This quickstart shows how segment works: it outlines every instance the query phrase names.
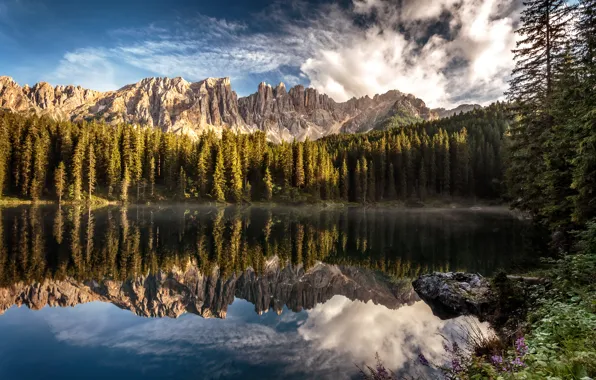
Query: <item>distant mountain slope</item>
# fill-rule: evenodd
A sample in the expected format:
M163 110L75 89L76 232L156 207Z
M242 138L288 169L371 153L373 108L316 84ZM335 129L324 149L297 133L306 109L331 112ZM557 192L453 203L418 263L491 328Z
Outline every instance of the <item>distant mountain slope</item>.
M18 85L12 78L4 76L0 80L0 108L6 108L16 112L40 114L63 120L79 121L97 119L113 124L126 123L157 127L165 131L194 135L210 129L220 134L223 128L228 128L240 133L264 131L270 141L276 142L319 138L336 133L357 133L425 120L433 120L448 114L474 109L477 105L465 105L449 111L442 109L430 110L420 98L394 90L372 97L353 98L345 102L339 103L314 89L296 85L288 91L282 82L274 88L262 82L254 94L239 99L232 89L229 78L210 78L197 82L189 82L181 78L148 78L115 91L101 92L85 89L79 86L52 86L42 81L32 87Z
M463 113L467 113L472 111L476 109L482 108L482 106L477 104L462 104L452 109L438 108L431 110L440 118L444 118L449 117Z

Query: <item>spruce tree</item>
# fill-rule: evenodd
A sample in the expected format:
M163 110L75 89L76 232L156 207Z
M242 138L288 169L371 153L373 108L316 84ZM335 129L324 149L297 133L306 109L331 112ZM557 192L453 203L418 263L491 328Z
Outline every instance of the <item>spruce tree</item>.
M96 180L96 164L95 153L93 144L89 144L89 148L87 168L88 190L88 198L90 202L95 188Z
M361 183L361 200L362 204L367 202L368 188L369 177L368 176L368 166L367 161L365 157L362 157L361 160L361 179L360 177Z
M208 149L204 142L198 154L197 165L196 169L197 173L197 188L199 197L205 197L206 193L208 179L207 174L207 159Z
M242 171L240 159L237 152L236 146L232 141L232 145L230 149L230 158L228 174L229 182L228 188L230 201L238 203L242 201L242 187L243 183L242 176Z
M339 179L340 187L340 195L341 199L346 201L348 200L349 192L349 176L348 169L347 160L344 156L344 160L343 158L342 163L340 174L340 181Z
M54 173L54 184L59 203L60 205L62 202L62 197L64 193L66 185L66 169L63 161L60 162Z
M155 157L151 156L149 167L149 176L150 192L150 196L153 197L154 196L155 184L155 169L156 171Z
M80 202L83 189L82 190L83 182L83 164L85 153L85 145L84 136L80 136L77 144L75 150L71 168L71 173L73 188L73 199Z
M554 121L551 114L552 98L556 78L568 42L566 31L569 27L571 7L563 0L527 0L521 18L522 26L515 32L520 36L513 54L516 64L512 74L508 96L515 108L517 119L510 131L511 147L512 154L509 158L508 178L510 194L514 200L514 206L538 216L540 212L545 182L542 176L546 169L543 157L545 150L546 135L553 126Z
M303 144L294 142L293 146L294 162L294 186L300 188L304 187L305 179L304 165L303 152Z
M214 200L218 202L225 202L225 191L224 193L225 185L225 179L224 160L221 146L218 146L216 156L215 163L215 167L213 177L213 182L212 186L211 195Z
M357 160L356 168L354 178L355 178L354 195L354 199L359 202L362 202L362 172L361 161Z
M120 199L123 203L127 203L128 201L128 195L130 183L130 175L128 167L128 166L125 162L124 166L122 178L121 183L120 195Z
M266 167L264 177L263 179L265 188L264 196L265 200L269 201L272 199L273 191L273 182L271 174L269 167Z

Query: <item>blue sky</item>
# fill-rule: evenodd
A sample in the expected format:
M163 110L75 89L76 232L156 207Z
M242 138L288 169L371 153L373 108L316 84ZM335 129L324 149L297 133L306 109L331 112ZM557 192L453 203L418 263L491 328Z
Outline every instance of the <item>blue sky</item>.
M310 85L342 102L354 96L372 95L394 89L416 95L432 106L449 106L465 102L486 103L501 98L512 64L510 51L514 44L513 32L519 15L518 0L367 0L319 1L295 0L286 1L242 0L196 1L182 0L159 1L153 0L106 0L101 2L54 0L0 0L0 75L12 76L21 85L45 81L55 84L75 84L102 91L115 89L149 76L181 76L190 81L197 81L209 77L231 76L233 88L242 96L254 92L260 82Z

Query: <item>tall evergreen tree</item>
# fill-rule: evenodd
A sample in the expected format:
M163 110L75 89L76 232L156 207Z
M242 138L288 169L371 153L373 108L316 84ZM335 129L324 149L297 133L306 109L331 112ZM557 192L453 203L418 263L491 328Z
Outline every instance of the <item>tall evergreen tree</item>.
M514 54L516 65L513 71L508 96L516 108L517 118L515 125L510 129L511 149L514 153L509 159L509 189L515 206L539 216L541 203L544 186L542 175L546 170L543 158L545 146L545 132L549 132L555 123L550 112L555 79L565 52L568 41L566 31L569 27L571 7L563 0L527 0L521 18L522 26L515 32L520 36Z
M221 145L217 149L215 163L215 167L213 177L213 181L211 195L214 200L218 202L225 202L225 195L224 191L225 187L225 179L224 160Z
M273 182L271 174L269 167L266 167L265 172L264 179L264 183L265 189L264 196L265 200L269 201L272 199L273 191Z
M344 156L344 160L343 158L342 163L340 174L340 198L346 201L348 200L349 192L349 176L348 169L347 160Z
M96 180L96 161L94 148L93 144L89 144L89 149L87 167L88 194L88 199L91 200L95 188Z
M66 185L66 169L63 161L60 162L54 173L54 184L59 203L60 205L62 202L62 197L64 193Z

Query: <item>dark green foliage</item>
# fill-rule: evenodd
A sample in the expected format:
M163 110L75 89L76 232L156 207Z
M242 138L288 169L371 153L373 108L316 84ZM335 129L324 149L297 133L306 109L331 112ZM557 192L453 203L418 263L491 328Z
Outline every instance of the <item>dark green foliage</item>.
M192 199L239 203L246 199L271 199L278 196L283 200L307 199L370 202L401 200L414 197L475 195L482 198L497 198L500 194L494 184L501 181L502 164L499 158L502 136L507 126L508 111L504 105L496 104L487 108L447 119L420 123L387 130L355 135L337 135L315 141L276 144L267 143L264 132L241 136L225 130L221 138L213 133L206 133L194 139L149 128L138 128L126 125L110 126L105 124L57 122L46 118L26 117L6 112L0 113L0 134L7 135L8 146L0 146L0 183L4 184L4 193L28 198L59 197L54 180L54 172L61 161L65 164L64 193L71 201L84 201L93 195L130 202L129 190L137 194L131 200L175 198L181 196L181 173L185 174L184 195Z
M515 207L531 214L535 220L565 235L559 241L568 247L569 239L567 232L578 227L596 215L596 98L594 94L596 71L594 33L596 29L596 14L593 0L580 1L577 6L558 0L534 0L527 2L522 18L523 26L516 32L522 37L515 52L516 64L509 94L514 106L516 120L509 132L509 140L507 145L508 179L508 189ZM579 31L576 36L568 32L574 28Z

